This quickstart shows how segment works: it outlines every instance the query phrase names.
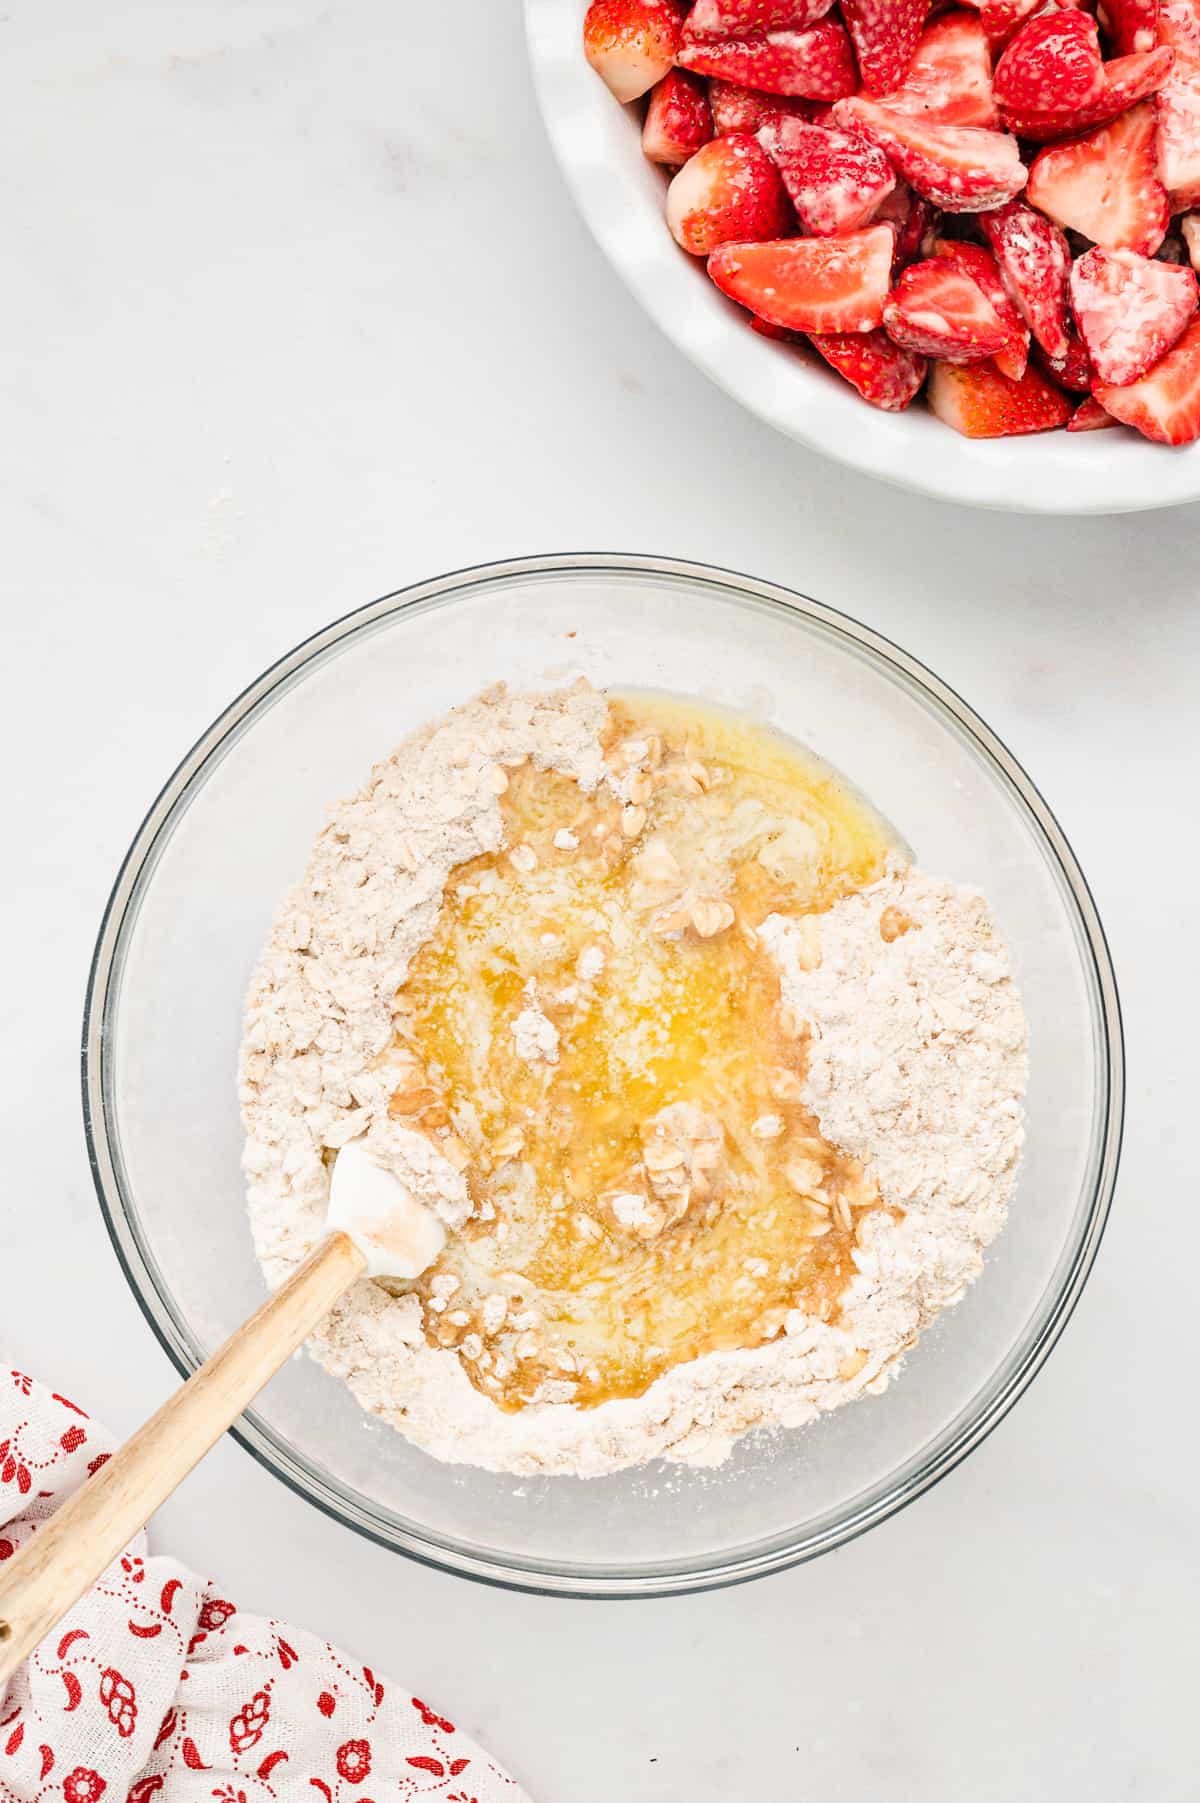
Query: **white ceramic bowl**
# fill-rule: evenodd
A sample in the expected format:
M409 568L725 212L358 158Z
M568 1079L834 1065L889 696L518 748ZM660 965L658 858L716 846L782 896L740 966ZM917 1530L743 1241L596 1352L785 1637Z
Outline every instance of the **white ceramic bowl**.
M724 298L707 278L702 263L676 248L662 217L666 176L645 160L640 147L641 106L621 108L584 59L580 31L588 0L525 0L526 25L535 83L552 144L575 200L599 244L657 324L690 358L732 396L786 434L848 465L920 492L984 507L1048 513L1106 513L1173 505L1200 497L1200 445L1174 450L1145 441L1125 430L1076 435L1059 432L989 441L966 440L933 417L920 402L899 416L875 411L825 365L750 331L743 310Z

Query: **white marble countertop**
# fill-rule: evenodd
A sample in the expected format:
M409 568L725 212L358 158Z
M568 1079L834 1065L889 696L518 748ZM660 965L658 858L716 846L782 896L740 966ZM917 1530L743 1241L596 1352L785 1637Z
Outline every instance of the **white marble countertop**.
M547 1803L738 1803L805 1796L882 1803L1087 1799L1178 1803L1196 1797L1197 1447L1193 1332L1200 1253L1195 1170L1197 959L1197 510L1079 522L977 515L909 497L830 467L745 417L657 336L586 237L551 164L527 79L517 0L418 7L413 0L9 1L0 13L0 125L4 182L2 514L6 1181L0 1220L0 1330L4 1351L127 1432L168 1392L174 1377L117 1270L92 1193L76 1096L79 1020L91 940L118 860L157 785L201 728L270 659L318 626L375 595L443 569L524 552L593 549L659 552L712 561L794 585L867 620L937 669L1003 734L1055 807L1092 881L1122 983L1131 1070L1126 1154L1112 1221L1090 1288L1045 1373L983 1448L918 1505L833 1557L746 1588L657 1604L568 1604L479 1589L403 1562L311 1510L227 1440L159 1516L153 1540L216 1575L241 1603L311 1625L450 1707Z

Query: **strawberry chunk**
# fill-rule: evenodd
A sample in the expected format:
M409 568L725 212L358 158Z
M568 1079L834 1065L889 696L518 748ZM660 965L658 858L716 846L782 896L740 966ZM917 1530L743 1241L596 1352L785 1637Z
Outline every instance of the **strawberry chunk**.
M895 176L883 152L860 134L806 123L796 118L780 117L764 126L757 135L759 142L778 168L799 220L809 233L825 236L854 231L868 223L895 185Z
M1120 421L1134 427L1145 436L1165 445L1182 445L1200 438L1200 321L1194 321L1177 343L1147 374L1128 386L1098 385L1094 396L1102 407Z
M834 19L823 19L803 31L773 31L754 38L707 39L687 37L676 55L679 65L698 73L774 94L832 101L855 92L858 84L851 43L842 24Z
M681 43L683 12L672 0L592 0L584 20L583 37L586 58L619 101L625 104L643 95L669 72Z
M1151 256L1164 239L1169 221L1168 199L1155 171L1155 112L1150 102L1142 102L1102 128L1038 152L1030 168L1027 192L1029 202L1060 224L1109 249L1131 249Z
M1066 426L1067 432L1080 432L1111 428L1119 423L1099 403L1093 396L1088 395L1079 404Z
M853 385L860 395L873 406L888 412L902 411L910 405L925 379L927 365L924 358L894 344L882 330L860 333L813 334L809 342L828 364Z
M1023 188L1026 176L1015 138L982 128L936 125L892 111L862 97L840 101L834 110L838 125L861 131L884 150L893 164L915 190L948 212L972 212L997 207Z
M713 135L713 120L705 85L699 78L673 68L653 89L642 133L642 151L652 161L672 167L682 167Z
M888 289L893 239L888 227L871 227L841 238L801 238L761 244L741 243L722 245L709 258L708 271L721 291L774 325L806 332L868 332L879 326Z
M932 252L972 280L983 292L1004 329L1006 342L995 354L996 367L1013 380L1019 381L1027 366L1031 334L1004 286L999 269L991 253L981 245L957 240L936 239Z
M943 259L935 258L912 265L904 271L883 310L883 327L893 342L910 351L956 363L974 362L991 357L1007 348L1008 332L980 286L969 276Z
M1098 18L1116 57L1152 50L1158 42L1158 24L1159 0L1102 0Z
M1148 372L1180 337L1197 311L1197 280L1191 268L1150 260L1128 251L1095 248L1079 259L1071 270L1070 287L1072 305L1078 328L1100 383L1125 386Z
M1157 174L1168 194L1170 210L1174 211L1200 205L1200 59L1193 60L1176 51L1175 65L1157 92L1155 102L1157 121Z
M1100 95L1086 106L1068 111L1059 110L1035 113L1004 111L1004 123L1018 136L1041 142L1078 133L1114 119L1140 100L1147 98L1163 87L1171 73L1176 53L1168 46L1149 51L1116 58L1104 65L1104 83Z
M995 257L1005 288L1034 336L1050 357L1065 357L1069 347L1067 327L1067 279L1071 260L1066 238L1058 228L1023 204L1016 202L982 216L979 222Z
M714 79L708 83L708 94L716 136L724 136L736 133L756 134L764 124L782 115L810 118L817 104L800 98L764 94L736 83Z
M669 228L679 246L694 255L706 256L724 242L777 238L791 226L790 210L779 172L754 137L736 135L715 139L704 145L674 176L667 191L666 214Z
M852 39L864 87L871 93L882 94L900 85L905 79L928 12L929 0L841 0L841 9Z
M928 391L929 407L938 418L968 438L989 438L1039 432L1065 425L1072 412L1072 403L1031 365L1019 382L1012 381L988 362L966 365L935 361L931 368Z
M1172 210L1182 210L1200 203L1200 0L1161 0L1158 20L1159 44L1175 51L1175 67L1156 95L1158 174L1170 195Z
M1168 194L1171 211L1182 211L1200 204L1200 0L1160 0L1158 23L1160 45L1174 51L1174 66L1156 94L1157 136L1157 174Z
M1002 54L996 66L993 79L994 96L1002 110L1016 114L1079 109L1098 99L1104 89L1104 72L1095 20L1087 12L1072 8L1038 15L1023 24Z
M918 43L904 84L883 96L881 102L893 111L921 118L932 124L995 127L1000 119L992 94L992 63L988 43L977 14L957 9L938 18L926 28Z
M825 15L831 8L834 0L697 0L687 18L688 34L698 36L747 36L778 30L801 30Z

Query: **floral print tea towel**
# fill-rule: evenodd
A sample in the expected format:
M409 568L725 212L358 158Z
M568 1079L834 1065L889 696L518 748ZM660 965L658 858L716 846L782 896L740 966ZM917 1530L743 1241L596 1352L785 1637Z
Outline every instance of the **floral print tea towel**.
M149 1555L141 1534L0 1693L0 1803L401 1803L427 1798L443 1803L530 1803L523 1790L447 1718L405 1689L307 1632L241 1612L213 1586L170 1557ZM114 1442L75 1403L0 1365L0 1570L57 1506L106 1461Z

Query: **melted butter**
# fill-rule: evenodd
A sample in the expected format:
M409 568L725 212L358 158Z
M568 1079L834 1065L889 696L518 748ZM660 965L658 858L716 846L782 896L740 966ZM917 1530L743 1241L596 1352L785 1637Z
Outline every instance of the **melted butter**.
M421 1074L392 1100L395 1111L452 1146L466 1169L478 1213L419 1284L431 1343L457 1349L471 1381L506 1409L549 1395L585 1406L641 1393L666 1369L707 1352L760 1345L778 1334L792 1308L833 1320L851 1274L855 1232L878 1193L857 1162L827 1143L798 1099L805 1040L780 1004L778 978L754 931L768 913L816 913L879 876L894 839L866 804L801 747L733 715L668 698L627 695L611 700L610 764L635 780L632 806L530 766L510 771L501 804L506 845L454 872L434 936L416 957L397 1000L396 1033ZM550 1057L522 1056L521 1018L551 1024Z

